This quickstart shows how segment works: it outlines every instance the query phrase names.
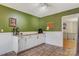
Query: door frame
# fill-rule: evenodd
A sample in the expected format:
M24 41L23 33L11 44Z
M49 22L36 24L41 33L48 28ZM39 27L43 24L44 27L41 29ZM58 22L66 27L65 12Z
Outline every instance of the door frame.
M77 17L78 19L78 23L79 21L79 13L75 13L77 14L65 15L67 16L62 16L62 21L61 19L62 24L60 25L62 25L61 29L62 29L62 38L65 38L63 36L64 36L63 31L64 33L63 26L63 20L67 17L71 17L69 18L73 17ZM78 32L78 36L77 39L78 37L77 42L76 50L77 49L76 51L76 55L79 49L77 47L78 47L78 42L79 44L78 40L79 41L79 30ZM63 48L64 46L64 39L63 40ZM79 22L78 24L78 30L79 28Z

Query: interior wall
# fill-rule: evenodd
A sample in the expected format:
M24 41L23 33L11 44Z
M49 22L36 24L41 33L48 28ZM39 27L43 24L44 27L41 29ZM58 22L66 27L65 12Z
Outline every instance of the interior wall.
M1 28L4 29L4 32L11 32L12 31L12 27L9 27L9 18L14 17L12 18L16 18L17 22L16 20L17 24L17 28L18 27L21 29L19 30L23 32L28 31L37 31L37 30L39 27L39 18L26 13L21 12L14 9L13 9L0 5L0 30Z
M13 51L12 46L13 40L12 33L0 33L0 55L4 54L8 52Z
M30 15L16 10L14 9L13 9L0 5L0 28L3 28L4 30L4 32L10 32L13 30L11 29L13 28L9 27L9 18L13 17L17 19L17 27L21 28L20 29L20 31L24 32L29 31L37 31L38 28L42 28L45 32L46 30L47 24L48 22L52 22L54 24L54 28L47 31L61 31L61 25L62 27L61 22L62 15L63 16L71 14L78 13L79 13L79 8L77 8L70 10L59 13L52 15L41 18L39 18L35 16Z
M63 47L63 38L62 27L61 23L62 25L62 16L66 16L67 15L79 13L79 8L75 8L77 9L74 9L66 11L56 14L48 16L41 18L40 23L40 27L44 29L42 30L45 30L47 26L46 26L48 22L52 22L54 24L54 28L47 31L50 31L46 33L46 39L45 43L57 46Z
M49 30L50 31L61 31L62 29L61 30L62 24L61 26L62 20L62 16L64 16L72 14L79 13L79 8L77 8L70 10L61 12L53 15L51 15L41 18L40 23L40 27L44 29L45 30L46 30L47 24L48 22L52 22L54 24L54 28Z
M63 34L60 30L60 32L46 32L46 34L45 43L48 44L56 46L63 47L63 36L62 38Z

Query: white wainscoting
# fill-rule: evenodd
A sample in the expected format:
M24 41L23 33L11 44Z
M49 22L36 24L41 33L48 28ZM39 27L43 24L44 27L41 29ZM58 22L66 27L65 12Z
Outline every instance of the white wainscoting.
M63 35L62 31L58 32L46 32L46 36L45 43L57 46L62 47L63 47Z
M9 32L9 33L0 33L0 55L4 54L5 53L12 51L18 52L19 49L18 49L18 40L17 39L19 38L15 36L13 36L12 33ZM44 43L50 44L50 45L60 46L60 47L63 47L63 35L62 35L62 32L44 32L46 34L45 41L40 41L36 43L40 44L40 42L42 42L42 43L44 42ZM37 33L37 32L22 32L23 34L31 34L31 33ZM29 43L29 39L28 39L28 43ZM33 41L35 43L35 42ZM27 46L29 48L29 47ZM32 40L32 39L31 39ZM34 40L34 39L33 39ZM33 44L33 43L32 43Z
M12 51L12 39L13 41L12 37L12 33L0 33L0 55L6 53L10 51Z
M7 32L5 33L0 33L0 55L4 54L8 52L13 51L17 52L18 48L17 49L18 46L18 42L17 44L18 40L17 42L17 37L14 37L12 32ZM27 34L35 33L37 32L24 32L22 33Z

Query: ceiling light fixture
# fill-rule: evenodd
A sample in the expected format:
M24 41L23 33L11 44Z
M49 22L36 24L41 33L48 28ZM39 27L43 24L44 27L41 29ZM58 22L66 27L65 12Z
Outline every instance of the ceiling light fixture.
M48 5L47 3L40 3L39 5L40 9L44 10L47 9Z
M48 3L38 3L38 8L36 9L40 12L34 11L40 15L46 13L47 10L48 12L48 7L49 7Z
M40 7L47 6L49 5L46 3L40 3Z

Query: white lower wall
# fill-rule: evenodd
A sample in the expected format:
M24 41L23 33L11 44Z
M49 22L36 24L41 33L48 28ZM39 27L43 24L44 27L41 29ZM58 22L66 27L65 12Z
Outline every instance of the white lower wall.
M12 37L12 33L0 33L0 55L6 53L10 51L12 51L12 39L13 41Z
M8 32L4 33L0 33L0 55L4 54L8 52L13 51L17 52L17 48L16 47L18 46L15 46L19 43L14 44L14 42L17 42L17 39L14 37L12 32ZM37 32L24 32L22 33L27 34L35 33Z
M16 44L13 42L17 42L17 36L15 39L12 34L13 33L0 33L0 55L1 55L8 52L13 51L17 52L17 46L15 46L19 44L18 43ZM62 32L45 32L46 34L45 43L57 46L63 47L63 40L62 36L63 38ZM36 32L22 32L25 34L38 33Z
M12 51L15 51L17 54L18 50L18 37L14 36L13 37L12 47Z
M62 31L58 32L46 32L46 36L45 43L57 46L62 47L63 47L63 35Z

